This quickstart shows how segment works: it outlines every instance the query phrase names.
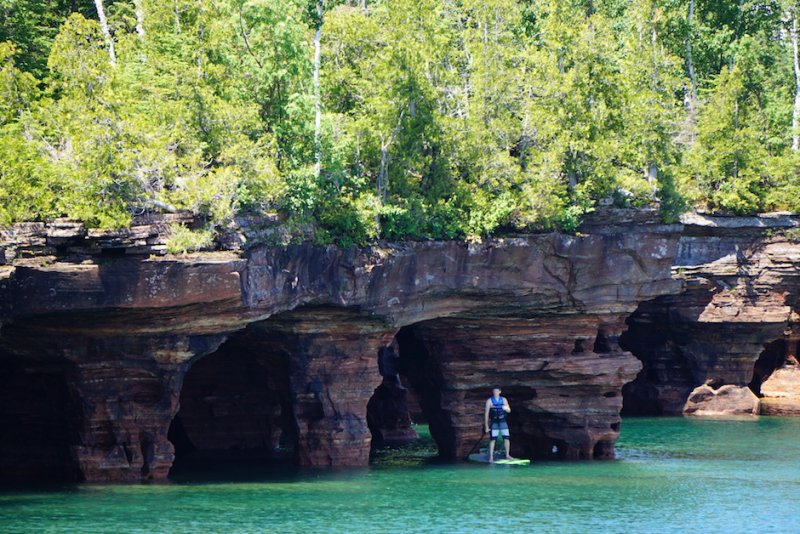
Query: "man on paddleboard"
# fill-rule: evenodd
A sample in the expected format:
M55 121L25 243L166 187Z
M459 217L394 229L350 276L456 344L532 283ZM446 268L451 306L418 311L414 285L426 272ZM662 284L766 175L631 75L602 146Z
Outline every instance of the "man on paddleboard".
M505 448L505 455L507 459L513 459L510 455L510 441L508 425L506 419L506 414L512 412L507 399L501 396L501 388L498 386L494 386L491 397L486 401L485 408L485 431L491 433L489 452L489 462L494 463L494 452L497 438L502 434Z

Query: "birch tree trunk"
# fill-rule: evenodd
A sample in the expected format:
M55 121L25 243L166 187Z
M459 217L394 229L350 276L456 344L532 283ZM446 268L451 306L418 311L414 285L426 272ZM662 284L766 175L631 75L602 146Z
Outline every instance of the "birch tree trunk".
M137 20L136 26L136 30L140 40L144 41L145 34L144 23L144 8L143 4L144 0L133 0L134 5L135 9L136 20Z
M324 12L324 0L317 0L317 19L316 28L314 36L314 68L313 79L315 106L315 120L314 139L315 161L315 177L319 177L321 172L321 162L322 158L321 141L321 120L322 116L320 86L321 46L321 34Z
M660 82L658 47L658 33L655 21L656 17L656 6L654 2L651 6L651 11L650 16L652 20L651 24L650 41L653 65L652 78L652 89L654 93L658 93ZM645 175L651 190L651 200L655 201L657 199L658 185L658 166L656 162L649 161L645 170Z
M176 33L180 34L181 32L180 12L179 7L178 0L174 0L174 21L175 29Z
M693 62L691 41L692 37L692 28L695 6L695 0L690 0L689 4L687 20L687 32L685 40L687 70L691 85L690 103L693 108L698 99L697 91L697 85Z
M402 128L402 123L405 113L404 109L400 114L396 125L388 140L381 135L381 154L380 167L377 179L377 195L384 203L388 197L389 188L388 179L388 175L389 163L391 158L389 149Z
M800 127L800 60L798 57L798 11L795 5L791 10L791 38L793 58L793 67L795 78L795 94L792 121L792 150L797 151L800 146L800 133L798 130Z
M116 66L116 57L114 43L108 27L108 24L102 0L94 0L99 20L103 34L107 43L110 59L111 66Z

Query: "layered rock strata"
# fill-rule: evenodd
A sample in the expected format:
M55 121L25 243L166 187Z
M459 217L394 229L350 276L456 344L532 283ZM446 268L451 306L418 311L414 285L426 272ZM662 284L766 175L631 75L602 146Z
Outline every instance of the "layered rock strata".
M765 415L788 416L800 416L800 366L793 362L776 370L770 376L761 386L762 397L760 401L760 414Z
M749 411L753 400L745 389L748 385L758 394L762 382L796 352L800 297L800 244L793 239L792 229L797 228L798 220L785 216L741 218L722 218L686 216L673 271L675 278L683 282L684 290L678 294L664 296L642 304L628 320L629 327L621 340L622 347L636 354L643 362L644 368L635 381L625 387L625 412L633 414L679 414L685 412L695 415L711 415L726 411ZM725 398L732 399L727 408L717 392L725 385L739 388L739 395L731 396L731 388L725 388ZM697 404L710 403L706 408Z
M414 387L444 456L459 456L480 430L485 387L504 382L516 408L513 419L519 450L572 458L611 457L619 428L620 387L639 370L640 361L617 345L626 317L641 303L682 289L669 272L677 251L679 227L636 223L571 236L551 234L489 240L478 244L450 242L410 243L349 250L305 244L287 247L254 247L243 253L218 252L177 257L139 256L131 252L109 254L84 248L75 258L48 249L46 262L33 252L8 264L0 289L0 363L9 371L0 378L6 397L0 412L0 425L17 430L0 445L0 468L4 477L24 477L46 464L85 480L134 480L165 477L175 453L167 434L174 420L184 443L196 448L270 447L283 438L291 440L296 462L305 465L366 465L370 447L367 405L382 380L378 356L398 338L403 359L403 337L413 336L422 352L413 357L432 374L407 372L410 381L441 380L431 392ZM20 404L33 394L22 392L28 382L50 391L36 403ZM226 380L243 386L240 397Z
M629 353L621 350L616 342L623 322L611 314L582 316L513 318L507 317L451 318L428 321L411 327L400 336L403 369L416 391L420 391L422 406L442 455L458 458L467 454L483 431L484 404L494 384L501 385L504 396L510 399L512 411L507 417L513 438L511 442L515 452L539 458L548 457L575 459L610 458L614 456L614 445L620 429L621 386L634 379L642 364Z

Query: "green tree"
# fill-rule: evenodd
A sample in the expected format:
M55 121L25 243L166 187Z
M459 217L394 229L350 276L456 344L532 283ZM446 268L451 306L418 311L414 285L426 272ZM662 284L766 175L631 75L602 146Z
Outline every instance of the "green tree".
M750 213L763 208L767 154L758 134L759 119L753 97L747 93L742 72L737 66L733 70L723 67L712 93L698 116L698 140L687 155L686 183L691 199L702 204L736 213Z

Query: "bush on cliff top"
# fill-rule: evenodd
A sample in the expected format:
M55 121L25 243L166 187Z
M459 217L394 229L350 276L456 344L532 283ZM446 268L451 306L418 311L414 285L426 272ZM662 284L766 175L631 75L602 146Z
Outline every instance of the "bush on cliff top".
M10 0L0 28L0 224L67 215L100 227L127 226L132 215L143 211L188 209L221 225L235 214L282 211L293 225L316 227L318 241L351 245L381 239L472 238L508 231L574 229L598 201L610 199L618 205L643 206L657 201L668 218L688 206L741 214L773 209L800 210L800 163L792 125L795 84L789 28L797 14L796 6L780 2L738 3L696 1L692 19L684 3L667 0L564 2L553 0L375 0L366 4L329 0L320 18L313 0L180 0L164 3L142 0L144 12L137 14L129 1L105 0L109 34L100 27L94 0L43 3L33 0ZM321 28L319 67L314 62L314 33Z

